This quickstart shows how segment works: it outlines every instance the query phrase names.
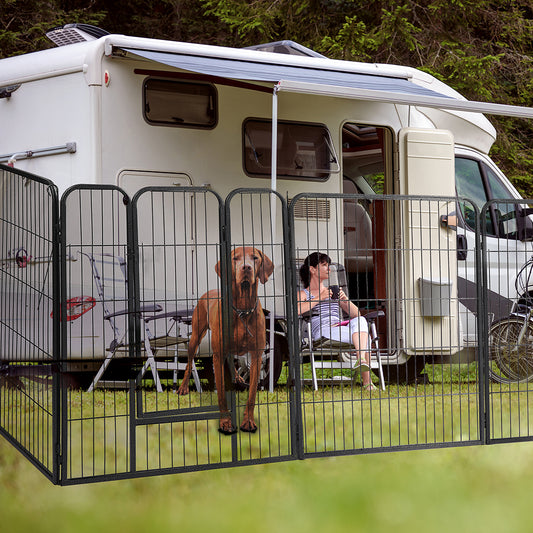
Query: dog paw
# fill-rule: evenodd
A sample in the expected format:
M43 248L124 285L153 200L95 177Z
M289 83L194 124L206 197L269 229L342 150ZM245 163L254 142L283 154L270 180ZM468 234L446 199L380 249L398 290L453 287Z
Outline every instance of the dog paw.
M236 427L232 425L230 421L226 421L222 422L221 420L220 426L218 429L219 432L225 435L229 435L233 434L237 432L237 428Z
M256 424L252 421L245 421L240 425L240 430L244 432L255 433L258 429Z
M181 385L178 389L177 394L180 395L188 395L189 393L189 388L190 387Z

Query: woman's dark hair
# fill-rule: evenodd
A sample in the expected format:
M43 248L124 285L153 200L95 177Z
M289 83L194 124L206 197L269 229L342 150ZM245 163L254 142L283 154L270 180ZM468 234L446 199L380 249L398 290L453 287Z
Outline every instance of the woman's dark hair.
M300 268L300 278L302 282L304 288L308 288L310 281L310 274L309 267L313 267L316 268L320 263L324 263L331 264L331 259L327 254L318 252L314 252L307 256Z

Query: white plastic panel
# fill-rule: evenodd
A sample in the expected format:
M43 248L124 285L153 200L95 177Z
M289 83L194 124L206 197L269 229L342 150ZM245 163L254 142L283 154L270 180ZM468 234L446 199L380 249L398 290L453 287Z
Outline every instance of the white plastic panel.
M401 261L403 313L403 344L406 354L427 353L453 354L460 350L457 290L457 268L456 233L440 225L441 216L455 211L455 202L443 200L425 200L409 198L401 206L401 251L399 255ZM425 130L408 128L400 131L399 137L400 155L400 189L403 194L416 197L425 195L449 197L455 196L454 158L454 142L451 132L436 130ZM429 297L437 299L434 308L450 310L448 314L428 314L428 285L430 289ZM438 300L449 295L449 305L442 306ZM425 295L421 294L421 287L425 288Z

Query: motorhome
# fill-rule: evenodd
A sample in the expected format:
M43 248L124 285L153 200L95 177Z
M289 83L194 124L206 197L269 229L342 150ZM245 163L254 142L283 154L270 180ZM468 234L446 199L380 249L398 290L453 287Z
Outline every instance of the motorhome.
M58 47L0 60L0 164L52 180L62 200L66 219L62 223L67 293L62 296L70 309L67 360L102 359L111 341L118 342L120 325L103 321L114 313L101 304L118 297L105 295L103 268L113 269L107 278L126 278L124 256L104 247L108 235L121 242L128 220L110 223L114 210L137 197L136 242L152 244L141 253L142 301L167 302L171 291L184 306L218 281L214 267L220 256L206 245L218 241L220 204L200 206L188 199L177 212L173 201L141 193L148 187L152 192L206 190L222 200L239 188L277 191L277 199L264 210L252 202L230 218L245 245L259 242L253 230L266 220L278 284L293 266L284 264L282 241L271 236L284 234L279 209L296 197L291 224L295 264L316 248L328 251L333 260L345 268L352 296L386 307L384 364L394 368L416 356L473 357L476 340L476 211L493 198L515 201L521 197L488 155L497 133L483 113L532 117L531 109L469 101L429 74L410 67L332 60L289 41L242 49L106 34L82 25L70 25L50 32ZM506 260L516 263L488 272L492 293L504 299L514 297L513 274L531 253L531 221L516 215L519 206L509 202L507 214L491 209L484 221L489 249L500 250L505 240ZM13 314L12 272L24 266L46 277L45 261L20 236L2 239L0 254L2 282L0 316L3 338L29 327ZM277 301L272 280L264 287L264 308L286 314L285 301ZM121 201L83 197L85 190L78 186L108 187ZM424 284L444 292L428 303L440 308L422 312ZM180 231L184 236L169 268L169 245ZM12 177L3 166L1 192L5 198L12 187ZM51 308L29 315L26 320L50 320ZM9 341L2 341L1 360L10 362ZM204 231L205 252L201 259L195 246ZM425 197L440 199L434 213ZM104 325L90 331L88 324L96 319ZM419 200L395 205L401 197ZM94 350L97 336L105 349ZM447 299L453 303L444 310L440 304Z

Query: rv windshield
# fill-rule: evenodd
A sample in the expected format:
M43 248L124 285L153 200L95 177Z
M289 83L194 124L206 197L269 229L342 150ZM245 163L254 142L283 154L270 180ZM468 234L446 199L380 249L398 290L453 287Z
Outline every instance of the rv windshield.
M486 202L493 199L504 200L514 199L510 193L492 169L482 162L467 157L456 157L455 166L457 195L472 200L481 211ZM493 205L486 213L486 219L483 221L487 235L511 237L517 230L515 218L515 205L511 203L499 203ZM470 229L475 230L475 217L469 203L461 203L460 208L464 221Z

